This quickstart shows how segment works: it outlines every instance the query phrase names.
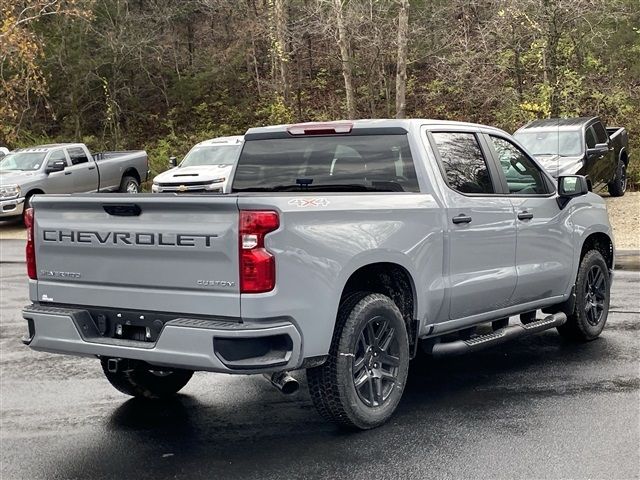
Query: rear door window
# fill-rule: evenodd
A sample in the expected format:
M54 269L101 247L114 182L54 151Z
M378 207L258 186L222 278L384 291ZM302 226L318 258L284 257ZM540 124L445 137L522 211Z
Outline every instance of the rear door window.
M464 132L432 132L432 136L435 142L441 161L447 183L449 187L461 193L470 194L493 194L495 191L486 161L475 134Z
M606 131L603 126L601 122L596 122L593 126L597 142L598 143L600 144L607 143L608 139L608 137Z
M589 127L586 131L586 142L587 148L594 148L596 144L597 143L595 134L593 130L593 127Z
M77 147L69 148L68 147L67 151L69 155L72 165L76 165L89 162L84 149Z
M410 148L406 134L362 135L355 133L350 135L293 137L247 140L239 158L233 185L233 192L254 191L361 191L418 192L419 188Z

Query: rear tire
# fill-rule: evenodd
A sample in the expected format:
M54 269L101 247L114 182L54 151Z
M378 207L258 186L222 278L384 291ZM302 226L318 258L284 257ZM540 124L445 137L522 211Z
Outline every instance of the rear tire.
M610 290L610 280L608 267L601 253L596 250L590 250L584 256L580 264L576 282L576 298L574 310L567 318L567 322L558 328L559 333L566 338L582 342L594 340L600 335L606 323L609 308Z
M103 371L107 379L116 389L125 394L136 397L151 399L157 399L169 397L175 394L187 384L193 375L193 371L177 369L165 369L161 367L154 367L144 362L132 360L121 360L122 368L115 372L110 372L107 366L108 358L102 358L101 363Z
M615 197L619 197L624 195L626 191L627 185L627 175L626 170L627 166L625 162L621 159L620 159L617 166L615 176L613 181L608 184L608 190L611 196Z
M124 176L122 180L120 185L119 192L124 193L136 194L140 192L140 185L137 179L131 176Z
M395 303L385 295L360 292L347 298L341 305L338 313L334 334L327 361L321 366L308 369L307 374L309 389L314 405L323 417L341 426L365 430L376 427L386 422L393 414L401 398L407 377L409 362L409 347L407 331L403 317Z

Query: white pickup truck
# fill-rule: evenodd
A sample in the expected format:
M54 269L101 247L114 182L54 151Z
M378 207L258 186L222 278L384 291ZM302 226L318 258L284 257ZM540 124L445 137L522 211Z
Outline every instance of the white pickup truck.
M152 192L157 193L166 193L170 192L185 193L228 193L229 182L232 171L236 163L243 145L243 136L229 136L216 138L197 143L189 152L178 166L175 157L171 157L171 169L156 176L153 181Z
M51 144L15 150L0 158L0 219L19 217L28 208L33 195L40 194L111 192L138 193L142 182L146 181L148 176L148 159L145 151L117 151L92 154L83 143L69 143L67 144Z

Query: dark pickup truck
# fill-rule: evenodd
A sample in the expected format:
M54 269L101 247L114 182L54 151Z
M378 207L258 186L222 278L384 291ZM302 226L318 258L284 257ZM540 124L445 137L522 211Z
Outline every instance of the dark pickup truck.
M622 127L606 128L598 117L579 117L564 119L553 118L532 121L515 132L514 137L531 153L540 161L548 172L555 177L576 174L586 176L589 188L597 192L606 186L611 196L623 196L627 186L627 169L629 161L628 136L626 129Z

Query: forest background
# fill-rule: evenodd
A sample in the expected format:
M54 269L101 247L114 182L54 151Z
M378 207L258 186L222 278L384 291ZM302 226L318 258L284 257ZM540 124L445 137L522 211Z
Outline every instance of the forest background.
M195 142L218 136L244 133L248 127L278 123L359 118L419 117L469 121L494 125L511 132L533 118L599 115L608 126L626 126L631 144L630 180L640 187L640 0L219 0L0 0L0 144L12 148L52 142L82 141L95 151L146 148L154 175L167 168L169 155L183 156Z

